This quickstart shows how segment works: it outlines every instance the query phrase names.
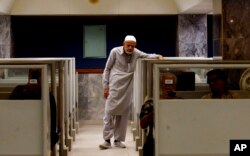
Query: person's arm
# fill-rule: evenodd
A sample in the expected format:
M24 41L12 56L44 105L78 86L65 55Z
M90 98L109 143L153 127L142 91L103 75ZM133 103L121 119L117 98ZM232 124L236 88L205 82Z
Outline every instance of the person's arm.
M240 99L240 94L239 94L235 92L230 92L232 96L233 99Z
M105 98L107 98L109 94L109 82L110 72L115 62L115 53L114 49L112 50L111 50L108 60L107 60L103 75L103 94Z
M163 60L165 58L161 55L157 54L158 55L157 58L159 60Z
M146 58L155 59L163 60L165 58L161 55L157 54L148 54L142 51L140 51L140 50L135 48L135 52L136 50L139 54L141 59L142 58Z
M154 112L150 112L150 113L143 116L140 120L140 124L141 128L145 129L146 128L150 125L152 125L154 121Z
M104 88L103 91L104 98L107 98L109 95L109 88Z
M144 129L148 127L149 125L153 125L154 121L154 111L153 107L152 102L151 100L146 100L148 101L145 101L141 108L140 113L140 127Z
M15 87L11 93L9 97L9 99L24 99L27 97L25 96L24 95L24 89L25 85L19 85Z
M56 101L54 95L50 92L49 91L50 103L50 120L51 118L50 123L50 137L51 145L51 149L53 149L56 144L59 140L59 133L57 129L57 106Z

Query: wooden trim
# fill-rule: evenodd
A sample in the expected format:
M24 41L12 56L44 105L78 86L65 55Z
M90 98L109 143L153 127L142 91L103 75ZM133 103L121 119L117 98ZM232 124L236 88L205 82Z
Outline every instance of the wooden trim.
M76 72L80 73L78 74L82 74L95 73L103 73L104 69L76 69Z

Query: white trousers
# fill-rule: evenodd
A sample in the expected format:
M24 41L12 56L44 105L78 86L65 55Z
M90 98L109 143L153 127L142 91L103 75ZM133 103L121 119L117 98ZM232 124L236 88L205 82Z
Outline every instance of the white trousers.
M105 114L103 119L104 125L103 132L103 136L104 140L108 140L114 137L114 140L123 141L125 141L127 127L128 121L128 116L126 115L110 115L106 113Z

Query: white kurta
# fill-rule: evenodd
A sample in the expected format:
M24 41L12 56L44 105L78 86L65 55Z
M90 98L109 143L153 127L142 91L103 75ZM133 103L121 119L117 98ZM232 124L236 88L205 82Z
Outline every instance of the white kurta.
M109 57L107 61L105 69L103 75L103 87L105 88L109 88L109 95L106 101L105 108L105 113L112 115L128 115L131 107L132 102L133 88L133 76L136 65L136 62L138 58L156 58L159 56L155 54L147 54L135 48L133 53L130 55L126 54L123 49L123 46L119 46L121 47L116 47L111 50Z

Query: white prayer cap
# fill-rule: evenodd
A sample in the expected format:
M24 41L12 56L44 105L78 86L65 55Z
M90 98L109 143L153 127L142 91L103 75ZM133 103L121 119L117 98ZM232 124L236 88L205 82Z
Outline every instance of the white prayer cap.
M136 38L132 35L127 35L124 40L125 41L131 41L136 42Z

